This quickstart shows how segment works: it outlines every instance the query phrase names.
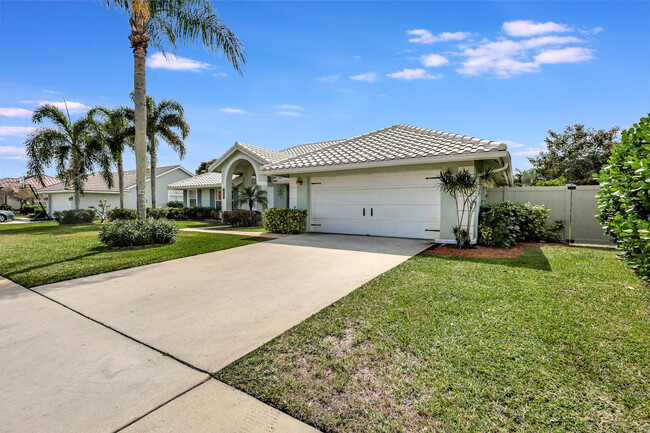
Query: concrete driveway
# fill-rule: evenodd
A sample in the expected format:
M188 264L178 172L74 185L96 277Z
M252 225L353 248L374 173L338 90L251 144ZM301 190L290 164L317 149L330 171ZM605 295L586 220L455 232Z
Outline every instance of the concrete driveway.
M196 429L219 426L219 431L254 431L251 426L281 429L287 431L304 431L305 426L286 416L256 401L209 378L207 374L215 372L354 290L361 285L426 248L431 242L390 238L305 234L242 247L33 288L43 296L13 287L0 292L0 402L0 432L9 418L18 425L27 426L30 419L48 420L47 429L40 429L38 422L23 431L112 431L117 426L128 426L129 431L149 431L161 428L171 431L183 430L191 419ZM80 407L88 409L81 418L77 416ZM15 392L20 398L9 404ZM111 372L122 378L117 382Z

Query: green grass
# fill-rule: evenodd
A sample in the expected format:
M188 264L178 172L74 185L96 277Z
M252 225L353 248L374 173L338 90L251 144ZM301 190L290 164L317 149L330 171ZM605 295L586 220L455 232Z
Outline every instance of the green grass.
M232 231L241 231L260 232L267 232L267 230L263 229L265 228L260 226L257 226L253 227L229 227L219 228L219 230Z
M249 237L238 235L181 231L175 243L163 246L115 250L106 248L98 242L98 225L64 227L52 222L29 224L0 224L0 274L26 287L31 287L60 281L153 263L245 245L266 240L261 237ZM207 222L178 221L180 228L211 226L215 224Z
M529 247L521 257L512 259L468 259L421 254L384 274L216 374L219 379L326 432L564 432L649 432L650 424L650 292L617 257L616 252L555 246Z

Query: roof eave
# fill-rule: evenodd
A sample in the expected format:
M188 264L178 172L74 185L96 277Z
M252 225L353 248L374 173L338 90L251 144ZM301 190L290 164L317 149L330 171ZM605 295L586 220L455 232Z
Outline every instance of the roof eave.
M269 175L282 175L314 172L351 170L369 168L377 168L399 166L428 164L450 162L471 161L494 158L496 159L505 157L509 160L510 156L508 151L487 151L485 152L465 153L457 155L450 155L421 158L412 158L383 161L361 162L333 165L314 166L297 168L280 169L274 170L262 165L262 172Z
M259 155L254 153L247 149L238 142L236 142L233 146L226 151L219 159L209 166L208 171L212 172L218 167L237 150L241 151L241 152L259 162L263 165L271 162L265 158L263 158Z
M219 188L221 187L221 183L212 183L214 184L196 185L192 185L178 186L168 185L166 189L175 190L198 189L209 188Z

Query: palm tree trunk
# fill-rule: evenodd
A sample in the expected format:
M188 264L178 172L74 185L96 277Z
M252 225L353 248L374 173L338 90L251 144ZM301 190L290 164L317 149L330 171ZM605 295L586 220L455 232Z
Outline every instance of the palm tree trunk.
M118 175L119 200L120 204L120 208L124 209L124 178L123 159L121 155L120 155L117 161Z
M137 210L139 218L146 218L146 156L147 152L146 139L146 123L147 119L146 106L146 84L145 65L147 50L149 39L147 36L145 19L140 14L136 14L129 19L132 31L129 37L134 55L134 87L135 117L135 138L134 142L136 161L136 182Z
M74 201L74 205L76 210L80 210L81 186L80 171L79 162L79 158L78 151L73 149L72 153L73 177Z
M152 208L156 208L156 175L155 177L157 162L157 152L156 148L155 143L151 143L150 157L151 159L150 163L151 169L150 177L151 199L151 204Z

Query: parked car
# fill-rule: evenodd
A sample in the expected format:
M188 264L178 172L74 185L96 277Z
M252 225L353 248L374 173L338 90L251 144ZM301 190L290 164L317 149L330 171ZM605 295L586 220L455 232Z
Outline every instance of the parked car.
M14 214L12 211L4 210L0 210L0 223L7 221L15 220L14 219Z

